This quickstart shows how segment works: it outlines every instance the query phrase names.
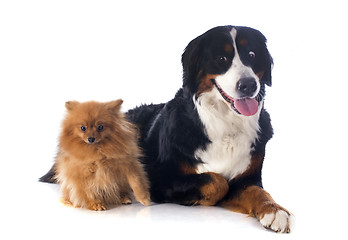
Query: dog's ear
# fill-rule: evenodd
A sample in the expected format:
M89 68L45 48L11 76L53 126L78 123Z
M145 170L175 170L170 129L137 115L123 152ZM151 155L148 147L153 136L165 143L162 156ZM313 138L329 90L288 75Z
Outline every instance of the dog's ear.
M273 66L273 59L268 50L267 45L267 41L266 37L260 32L261 31L255 30L257 35L260 40L260 47L262 46L263 49L262 54L265 60L263 63L264 65L263 69L265 69L265 71L261 80L261 82L265 83L268 86L272 86L272 74L271 74Z
M268 66L266 67L266 71L265 71L263 76L261 80L261 81L265 83L266 85L271 87L272 85L272 77L271 73L273 66L273 59L267 50L267 53L269 57L269 63L267 63Z
M123 102L123 100L122 99L118 99L118 100L107 102L106 105L107 109L111 110L110 111L115 113L120 111L121 106Z
M186 94L189 90L192 93L196 91L197 85L196 79L198 74L200 70L199 55L200 54L201 36L199 36L190 42L185 49L184 53L182 55L183 77L183 87Z
M69 101L65 103L65 106L68 111L69 111L73 110L76 106L80 104L78 101Z

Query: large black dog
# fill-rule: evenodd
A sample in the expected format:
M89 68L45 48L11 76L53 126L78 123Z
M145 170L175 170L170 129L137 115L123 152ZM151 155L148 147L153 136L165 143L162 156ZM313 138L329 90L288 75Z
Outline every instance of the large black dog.
M151 197L154 202L170 202L187 205L219 205L231 210L248 214L257 218L263 226L277 232L291 232L294 217L284 208L277 204L262 186L261 173L266 144L273 134L270 117L264 108L265 85L271 86L271 75L272 59L266 47L266 38L257 30L245 27L223 26L213 28L190 42L182 55L183 73L183 86L171 101L164 104L152 105L143 105L127 112L127 118L138 126L141 133L139 143L145 153L144 162L151 184ZM54 168L40 180L50 182L54 172Z

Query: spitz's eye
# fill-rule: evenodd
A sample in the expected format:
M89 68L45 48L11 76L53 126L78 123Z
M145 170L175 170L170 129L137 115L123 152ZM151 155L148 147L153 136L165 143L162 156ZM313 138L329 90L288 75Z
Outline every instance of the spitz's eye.
M104 125L98 125L97 128L98 131L102 131L104 127L102 126Z
M84 132L86 131L86 127L85 126L81 126L81 131Z

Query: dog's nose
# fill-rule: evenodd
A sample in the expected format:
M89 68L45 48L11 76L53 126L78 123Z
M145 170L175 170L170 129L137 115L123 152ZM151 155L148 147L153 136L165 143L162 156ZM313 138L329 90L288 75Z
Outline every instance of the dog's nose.
M93 143L95 140L95 138L93 137L89 137L88 140L89 143Z
M246 77L240 79L237 84L237 90L241 93L241 97L250 97L254 94L257 89L257 86L256 79L251 77Z

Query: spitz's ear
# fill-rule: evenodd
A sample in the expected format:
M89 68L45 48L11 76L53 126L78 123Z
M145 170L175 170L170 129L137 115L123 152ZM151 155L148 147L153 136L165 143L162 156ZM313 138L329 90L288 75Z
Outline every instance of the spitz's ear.
M106 103L106 105L107 109L108 109L113 112L119 112L122 104L123 102L122 98L117 100Z
M79 102L75 101L69 101L65 103L65 106L68 111L69 111L73 110L76 106L80 104Z

